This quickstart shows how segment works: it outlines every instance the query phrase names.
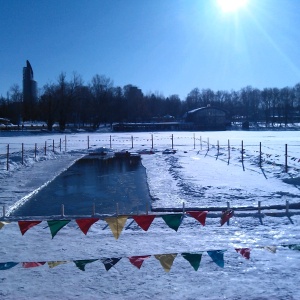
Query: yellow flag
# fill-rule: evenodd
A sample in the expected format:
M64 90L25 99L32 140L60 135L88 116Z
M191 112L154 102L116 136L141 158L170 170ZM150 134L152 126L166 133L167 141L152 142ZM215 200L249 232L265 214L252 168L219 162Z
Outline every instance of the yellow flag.
M126 216L122 216L118 217L111 217L105 218L105 220L108 224L116 240L117 239L118 239L124 226L126 222L128 217Z
M156 259L158 259L160 262L165 271L165 272L169 272L171 268L175 258L176 258L177 254L177 253L173 254L168 254L154 255Z
M59 265L68 263L68 261L49 261L48 264L49 268L53 268Z
M8 222L0 221L0 230L6 225L10 223L11 222Z

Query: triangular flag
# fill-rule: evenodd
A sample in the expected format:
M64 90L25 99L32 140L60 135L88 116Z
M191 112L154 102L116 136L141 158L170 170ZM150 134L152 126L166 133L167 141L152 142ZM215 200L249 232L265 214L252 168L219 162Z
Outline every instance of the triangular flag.
M11 222L0 221L0 230L6 225L10 223Z
M196 271L197 271L200 265L201 260L202 256L202 253L181 253L181 254L191 265L195 270Z
M166 215L162 215L162 217L166 224L171 228L176 231L177 231L182 221L183 215L181 214L170 214Z
M266 247L261 247L264 249L272 253L276 253L277 249L277 247L275 246L264 246Z
M35 226L41 223L43 221L18 221L18 223L20 230L23 236L26 232L26 231Z
M49 268L53 268L59 265L68 263L68 261L49 261L48 264Z
M251 249L249 248L235 248L236 252L241 254L244 258L249 259L250 259L250 253Z
M224 268L224 252L227 250L217 250L213 251L207 251L208 254L216 264L220 267Z
M204 226L205 226L206 218L208 211L203 211L199 212L197 211L187 211L187 213L197 220Z
M53 239L56 234L57 234L60 229L61 229L71 221L69 220L51 220L47 221L47 222L51 232L52 238Z
M99 259L91 259L89 260L75 260L73 261L78 268L83 271L85 271L85 268L86 264L91 263L98 260Z
M233 216L234 212L233 210L226 210L228 211L224 211L222 214L220 222L221 226L222 226Z
M47 262L23 262L22 265L24 268L32 268L41 266L45 264Z
M147 231L152 223L155 217L155 215L136 215L132 217L138 225L145 231Z
M117 258L101 258L102 263L104 264L105 268L107 271L120 261L122 258L123 257L119 257Z
M126 222L128 217L126 216L123 216L119 217L111 217L105 218L105 220L108 224L116 240L117 239L118 239L124 226Z
M140 269L142 265L145 260L151 257L151 255L147 255L145 256L134 256L128 257L129 260L131 264L132 264L138 268L139 269Z
M99 218L87 218L85 219L76 219L76 222L83 233L86 235L88 231L93 224L99 220Z
M160 261L161 266L164 268L165 272L169 272L177 255L177 253L173 253L175 254L168 254L154 255L156 259Z
M296 250L300 251L300 244L292 244L288 245L282 245L283 247L287 247L292 250Z
M4 263L0 263L0 270L7 270L12 268L18 264L18 262L6 262Z

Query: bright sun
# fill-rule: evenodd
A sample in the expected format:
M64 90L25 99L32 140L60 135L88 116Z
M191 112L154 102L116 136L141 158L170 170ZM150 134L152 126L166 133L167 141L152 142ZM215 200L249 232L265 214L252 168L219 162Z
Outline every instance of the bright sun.
M248 0L217 0L218 7L219 6L222 10L224 12L233 12L238 10L247 6Z

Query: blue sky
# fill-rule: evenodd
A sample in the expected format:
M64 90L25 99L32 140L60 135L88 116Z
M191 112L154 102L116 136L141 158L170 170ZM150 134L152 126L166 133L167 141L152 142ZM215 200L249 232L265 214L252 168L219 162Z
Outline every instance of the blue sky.
M149 92L158 92L166 96L177 93L183 100L193 88L219 90L238 90L248 85L259 88L293 86L300 81L300 0L249 0L246 6L235 12L224 12L217 4L217 0L34 0L0 0L0 94L4 96L13 84L19 84L22 88L22 70L28 58L32 66L35 78L40 89L46 83L55 82L61 72L65 72L70 79L74 71L81 75L87 85L95 74L105 75L113 80L115 86L135 85L142 89L145 94Z

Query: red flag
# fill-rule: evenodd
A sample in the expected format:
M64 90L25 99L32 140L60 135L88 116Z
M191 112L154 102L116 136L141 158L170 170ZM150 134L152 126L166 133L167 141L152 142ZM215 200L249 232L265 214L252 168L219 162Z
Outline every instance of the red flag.
M149 228L155 217L155 215L136 215L132 217L138 225L145 231L147 231Z
M187 211L187 213L191 215L191 216L197 220L204 226L205 226L206 217L208 212L209 211L200 211L202 212L196 211Z
M241 254L244 258L249 259L250 259L250 253L251 249L249 248L236 248L236 250L235 248L236 252Z
M23 262L22 264L24 268L29 268L38 267L43 265L47 262Z
M223 225L233 216L234 212L233 210L226 210L228 211L224 211L222 214L220 222L221 226Z
M35 226L41 223L43 221L18 221L18 223L20 230L23 236L26 232L26 231Z
M83 233L86 235L88 231L93 224L99 220L99 218L87 218L85 219L77 219L76 222Z
M140 269L142 265L145 260L151 257L151 255L147 255L145 256L136 256L128 257L129 260L131 264L132 264L138 268L139 269Z

